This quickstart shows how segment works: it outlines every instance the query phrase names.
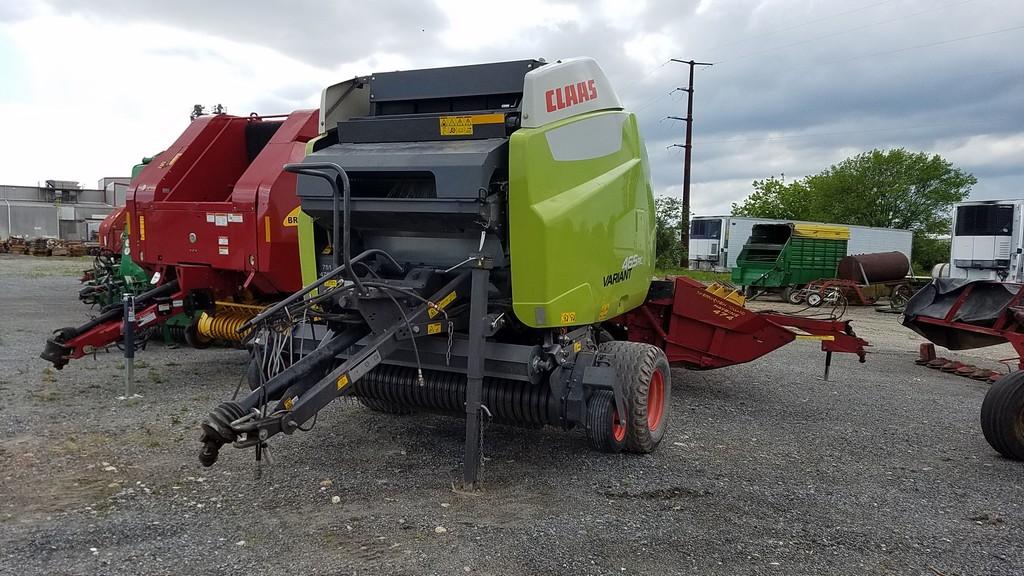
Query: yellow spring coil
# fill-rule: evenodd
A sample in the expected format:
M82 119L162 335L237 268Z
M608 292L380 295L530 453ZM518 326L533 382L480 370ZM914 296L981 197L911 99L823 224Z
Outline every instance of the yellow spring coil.
M200 315L197 325L197 332L200 337L207 340L218 340L237 343L242 341L247 334L248 330L241 333L237 332L238 328L255 315L238 310L217 311L213 316L204 312Z

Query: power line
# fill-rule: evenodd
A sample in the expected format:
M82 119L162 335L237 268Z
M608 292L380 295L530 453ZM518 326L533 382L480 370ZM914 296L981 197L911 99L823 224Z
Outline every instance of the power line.
M745 59L802 45L855 32L876 26L887 24L933 12L947 9L977 1L978 0L962 0L961 2L939 6L889 19L872 22L851 28L830 33L779 46L768 48L764 50L750 52L736 56L723 60L716 61L716 64Z
M739 45L750 42L754 39L777 34L801 28L805 26L862 11L882 5L891 3L896 0L884 0L882 1L837 13L802 22L791 26L749 36L745 39L718 45L708 49L712 53L723 48Z
M944 45L962 41L1005 33L1024 29L1024 25L1017 26L959 37L930 43L915 45L889 50L874 52L852 57L841 61L853 60L897 53L918 49Z
M921 129L943 127L951 127L945 123L935 123L912 126L904 126L900 127L823 132L760 138L732 138L713 140L701 140L701 144L736 143L768 142L829 136L869 133L910 131ZM992 120L975 122L962 122L957 126L966 126L990 124ZM1006 121L993 125L993 127L1006 127Z
M797 71L819 67L823 65L840 63L877 56L891 54L943 45L1020 30L1024 29L1024 25L1022 25L948 39L940 41L908 46L858 55L816 63L789 69L789 71ZM637 114L674 92L668 91L649 99L634 109ZM642 77L642 80L652 75L669 63L671 59L667 61ZM943 7L956 6L977 0L966 0L954 5L947 5ZM907 15L908 17L932 11L935 9ZM829 35L833 36L852 31L848 30ZM801 42L805 43L829 36L825 36ZM877 25L879 23L873 23L865 26ZM720 64L727 61L714 62Z

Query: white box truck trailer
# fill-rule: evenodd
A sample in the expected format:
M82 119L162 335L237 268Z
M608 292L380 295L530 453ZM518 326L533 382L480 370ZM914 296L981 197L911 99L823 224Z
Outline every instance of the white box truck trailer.
M694 269L730 272L736 265L736 260L751 234L754 225L764 223L784 223L825 224L827 223L732 216L694 217L691 221L689 248L689 268ZM882 252L897 251L904 253L911 260L913 235L911 231L898 229L849 225L842 224L850 229L850 238L848 242L848 255Z
M1024 278L1022 255L1024 251L1024 235L1022 231L1022 210L1024 199L962 202L954 206L949 276L955 278L997 280L1007 282L1021 282Z

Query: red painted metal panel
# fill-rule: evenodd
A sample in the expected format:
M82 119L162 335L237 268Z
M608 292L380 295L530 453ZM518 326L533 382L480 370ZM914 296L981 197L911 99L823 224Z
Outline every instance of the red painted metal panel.
M192 122L174 144L143 169L128 192L128 207L133 219L131 234L133 252L144 267L152 269L158 266L206 265L226 275L228 281L217 284L236 286L226 293L215 293L220 298L235 296L242 286L266 297L293 292L302 287L297 254L297 228L284 226L285 217L299 204L295 192L295 176L282 171L284 164L302 160L306 143L318 134L318 114L316 110L301 110L274 121L281 125L250 163L246 139L246 126L263 120L257 117L203 116Z
M253 126L266 120L258 117L204 116L193 121L170 147L155 158L132 181L117 236L128 218L133 258L150 273L159 272L162 284L176 280L178 288L168 301L187 304L189 296L199 292L220 299L250 298L269 303L301 288L297 228L284 225L287 215L298 206L295 175L283 172L283 165L303 159L306 143L318 135L318 110L304 110L273 119L273 125ZM78 358L92 350L107 346L121 338L121 319L114 319L91 327L87 326L61 344L68 358ZM137 314L149 323L161 323L172 315L165 304L147 306ZM116 216L103 224L113 228ZM179 304L172 312L183 311Z
M793 341L798 336L789 326L822 340L822 350L855 353L863 360L866 341L856 337L847 322L818 320L752 311L712 293L702 283L684 277L674 279L674 290L671 298L651 299L644 306L612 321L627 330L629 340L650 343L663 349L670 363L693 369L709 369L749 362Z

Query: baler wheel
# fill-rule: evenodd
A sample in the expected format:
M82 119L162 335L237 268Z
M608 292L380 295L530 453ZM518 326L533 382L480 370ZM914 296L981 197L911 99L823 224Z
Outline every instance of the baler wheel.
M618 423L618 416L615 406L614 397L611 392L602 390L595 393L590 399L587 406L587 437L592 447L597 450L609 453L618 453L622 451L625 445L627 426Z
M611 364L616 370L617 380L624 386L625 400L628 412L625 447L629 452L648 453L653 451L664 437L667 427L671 395L670 367L663 351L652 345L633 342L612 342L600 345L599 352L609 357Z
M1024 371L1015 371L1000 378L993 383L982 404L980 421L984 435L990 445L1005 457L1016 460L1024 460Z

